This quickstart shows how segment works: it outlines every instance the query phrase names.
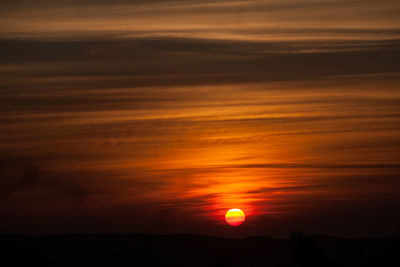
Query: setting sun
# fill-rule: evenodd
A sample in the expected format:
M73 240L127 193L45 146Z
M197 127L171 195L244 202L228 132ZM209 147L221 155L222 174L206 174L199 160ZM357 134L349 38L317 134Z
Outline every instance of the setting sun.
M240 209L234 208L236 209L231 209L227 211L225 215L225 219L227 223L233 226L238 226L244 222L245 220L245 216L244 212Z

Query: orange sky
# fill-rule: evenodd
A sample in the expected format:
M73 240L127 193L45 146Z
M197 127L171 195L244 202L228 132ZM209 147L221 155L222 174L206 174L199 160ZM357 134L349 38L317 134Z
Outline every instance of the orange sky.
M108 0L28 1L3 1L0 5L0 180L0 218L0 232L43 233L88 232L142 232L161 233L184 232L239 236L261 234L280 236L301 227L311 233L324 233L348 236L398 234L400 180L400 94L399 1L293 1L140 1ZM231 208L242 208L246 214L246 222L233 230L224 222L224 213Z

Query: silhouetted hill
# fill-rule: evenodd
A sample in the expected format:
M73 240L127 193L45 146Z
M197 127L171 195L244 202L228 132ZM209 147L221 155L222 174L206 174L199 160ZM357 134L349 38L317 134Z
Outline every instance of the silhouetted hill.
M47 236L0 235L1 257L2 266L83 266L87 267L104 266L353 266L400 266L400 238L371 238L345 239L326 236L318 236L306 237L300 233L292 233L291 239L275 239L264 237L250 237L243 239L228 239L216 237L196 235L146 235L142 234L128 235L88 235L82 234Z

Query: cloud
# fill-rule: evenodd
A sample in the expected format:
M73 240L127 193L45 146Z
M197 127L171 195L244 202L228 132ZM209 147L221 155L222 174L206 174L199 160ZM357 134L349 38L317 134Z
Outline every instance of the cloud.
M266 187L260 188L256 190L247 191L246 194L251 194L249 195L256 194L269 194L279 192L291 192L302 191L306 191L314 189L318 189L321 187L311 185L308 185L304 186L293 186L273 187Z
M339 44L326 42L317 43L305 42L245 42L171 38L140 38L131 40L61 41L3 40L0 44L2 51L0 57L3 76L2 87L6 88L42 86L47 87L62 86L56 82L61 80L63 88L87 88L147 86L161 86L236 83L278 81L298 81L340 75L358 75L395 73L399 71L399 40L375 42L371 41L343 42Z
M200 1L194 0L178 1L93 1L2 1L1 6L2 24L6 26L0 30L0 36L33 36L37 37L52 36L77 36L84 37L91 33L98 34L121 34L125 36L139 35L150 36L176 36L192 38L197 37L223 39L259 39L263 40L296 39L317 39L332 38L338 40L346 39L371 38L375 39L383 38L388 39L398 38L398 32L388 32L399 27L395 12L398 2L391 0L385 0L376 5L374 1L356 1L352 0L342 1L321 0L311 1L295 1L291 0L281 1L272 0L258 1ZM375 33L356 32L370 27ZM339 28L345 29L336 33L328 29ZM325 32L315 31L316 25L322 29L327 29ZM346 29L354 29L352 34L346 33ZM340 13L340 22L336 15ZM284 31L293 31L289 33Z

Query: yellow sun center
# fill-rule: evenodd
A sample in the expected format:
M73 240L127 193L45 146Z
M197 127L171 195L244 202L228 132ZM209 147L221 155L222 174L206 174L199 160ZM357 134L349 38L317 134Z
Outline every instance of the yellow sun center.
M245 216L244 212L240 209L234 208L236 209L231 209L227 211L225 215L225 219L227 223L233 226L237 226L241 224L245 221Z

